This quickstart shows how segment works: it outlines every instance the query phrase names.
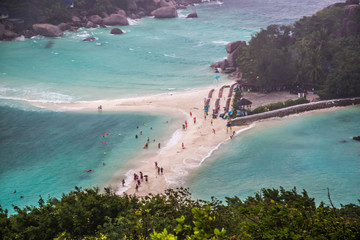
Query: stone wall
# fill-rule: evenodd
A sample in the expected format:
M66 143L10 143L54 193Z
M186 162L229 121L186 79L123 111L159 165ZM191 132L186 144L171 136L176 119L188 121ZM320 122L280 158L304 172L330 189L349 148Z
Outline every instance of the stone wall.
M229 121L232 126L236 126L247 125L255 121L276 117L282 117L293 114L314 110L328 108L333 107L353 105L360 104L360 97L355 98L351 98L331 100L322 101L305 104L298 105L280 109L262 113L247 116L243 117L239 117Z

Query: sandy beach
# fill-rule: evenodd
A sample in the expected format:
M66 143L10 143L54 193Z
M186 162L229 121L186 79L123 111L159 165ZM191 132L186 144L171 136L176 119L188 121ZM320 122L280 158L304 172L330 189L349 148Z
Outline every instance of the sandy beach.
M183 124L186 120L188 125L186 130L182 130L182 124L176 127L177 137L172 139L171 145L162 144L160 149L156 150L155 154L142 155L143 159L138 159L141 164L134 169L128 172L127 176L116 176L108 183L118 194L122 194L124 191L128 194L135 194L139 196L144 196L150 193L156 194L164 192L167 188L181 186L181 179L179 176L183 177L196 170L204 159L210 155L213 150L217 148L220 144L229 139L233 131L236 132L248 126L228 128L226 128L227 121L221 118L212 119L210 116L222 85L212 85L212 86L181 92L175 92L150 96L111 100L50 105L44 104L36 104L38 107L47 108L63 111L97 111L98 106L102 104L102 111L115 111L164 113L173 115L179 118L183 118ZM256 93L244 93L244 97L253 102L252 107L253 109L259 106L280 101L285 101L289 99L298 99L297 95L293 95L286 92L276 92L268 94ZM139 174L140 170L144 175L148 175L148 182L143 181L136 191L136 181L133 180L133 173ZM211 98L209 115L205 118L204 109L204 98L208 98L208 94L211 89L215 89ZM223 94L220 100L220 110L225 106L230 88L224 88ZM154 162L157 162L158 167L163 168L163 174L159 174ZM120 178L125 178L125 186L122 187ZM307 99L312 99L315 95L310 94ZM234 82L227 82L226 86L233 83ZM168 140L172 137L168 135ZM193 121L196 117L196 123Z

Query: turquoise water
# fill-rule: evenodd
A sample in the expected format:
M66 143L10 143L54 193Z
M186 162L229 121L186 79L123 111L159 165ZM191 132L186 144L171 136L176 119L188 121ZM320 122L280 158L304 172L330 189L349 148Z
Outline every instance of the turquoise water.
M132 21L132 25L121 27L126 33L122 35L109 35L110 29L81 29L77 32L66 32L63 38L53 39L38 37L24 41L2 42L0 46L0 179L0 202L3 207L10 208L12 204L23 206L36 203L39 195L60 196L62 192L67 192L75 186L104 186L115 173L122 177L134 162L130 162L144 142L134 140L134 135L137 131L134 126L148 121L154 129L150 137L163 140L169 131L174 131L164 121L177 121L166 116L128 113L74 113L46 111L31 106L32 102L60 103L112 99L130 96L148 95L189 89L213 84L215 75L209 65L226 57L225 46L228 42L239 40L248 41L253 34L270 24L289 24L305 15L310 15L335 1L331 0L323 1L308 0L292 2L283 0L228 0L221 3L217 2L196 6L199 18L186 20L185 15L194 9L179 10L179 18L165 19L144 18L140 20ZM109 144L101 144L102 135L109 132ZM94 42L81 42L87 36L95 36L98 40ZM220 82L227 82L226 76L220 74ZM53 42L52 48L44 48L49 41ZM93 169L93 172L85 173L85 169Z
M310 113L297 117L291 117L284 119L257 123L256 127L241 133L230 142L225 143L213 156L205 161L200 169L187 184L196 197L207 198L212 195L221 198L238 195L243 200L257 192L262 188L277 188L281 186L291 190L295 185L300 193L305 188L311 197L315 197L318 204L321 200L328 204L327 189L329 187L332 201L337 205L357 202L360 197L360 142L351 139L352 137L360 135L360 107L356 106L325 113Z
M172 121L171 117L157 115L101 112L97 114L89 113L74 113L43 111L34 109L25 111L3 106L0 109L0 130L1 134L0 149L0 179L1 185L0 198L3 208L11 208L11 203L23 207L28 204L36 204L40 194L46 199L50 195L54 197L60 197L62 192L67 192L74 189L74 186L88 187L93 186L101 187L115 175L118 170L128 165L129 159L133 159L132 165L138 163L134 158L148 138L156 140L156 144L150 144L150 151L157 148L157 142L163 140L162 136L167 131ZM122 170L121 177L127 173ZM135 139L135 134L139 135L139 139ZM139 131L144 132L141 137ZM85 172L91 168L92 172ZM164 124L168 120L170 124ZM16 190L16 194L11 193ZM21 200L20 196L25 196Z
M0 45L0 99L26 100L46 102L68 102L103 99L176 91L212 84L216 74L210 70L209 65L226 57L225 45L229 42L239 40L248 41L256 32L270 24L289 24L305 15L311 15L316 11L336 1L332 0L322 1L309 0L292 2L281 0L256 1L248 0L227 0L222 4L216 3L206 4L196 7L199 17L195 19L185 19L186 14L192 11L191 8L179 11L179 18L169 19L155 19L150 17L135 21L135 25L120 27L127 33L122 35L113 35L109 33L111 28L87 29L81 29L77 32L68 32L61 39L35 38L30 40L13 42L5 42ZM95 42L82 42L89 35L99 39ZM52 48L44 48L49 41L53 42ZM225 81L226 77L221 75L221 80Z

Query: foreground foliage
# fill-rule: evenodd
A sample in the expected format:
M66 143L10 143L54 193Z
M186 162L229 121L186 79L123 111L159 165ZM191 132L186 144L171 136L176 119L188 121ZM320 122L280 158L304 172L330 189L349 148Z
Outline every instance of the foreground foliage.
M337 5L326 8L310 17L304 17L291 26L271 25L254 35L247 46L240 51L240 55L237 61L239 68L243 73L243 78L247 80L249 84L254 84L266 91L289 88L296 92L300 92L304 89L315 89L322 99L353 97L360 96L360 56L360 7L355 8L351 15L344 12L344 4ZM351 33L345 24L349 20L355 27Z
M339 209L327 206L323 202L316 208L314 199L309 197L305 190L299 195L295 189L288 191L282 188L278 189L262 189L261 193L242 201L237 197L226 197L226 204L213 198L209 201L191 199L187 189L168 190L162 195L149 195L143 198L128 195L120 196L115 195L110 189L106 189L105 193L100 194L98 189L88 189L82 190L78 189L63 195L61 199L49 198L46 203L40 198L38 207L15 208L17 214L8 217L7 210L0 209L0 239L155 239L315 239L360 239L360 206L353 204L343 206Z

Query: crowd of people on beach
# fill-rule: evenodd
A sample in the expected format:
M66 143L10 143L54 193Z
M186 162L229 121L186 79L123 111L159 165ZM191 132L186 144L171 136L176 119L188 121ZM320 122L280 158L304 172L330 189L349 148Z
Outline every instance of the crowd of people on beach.
M138 173L133 173L134 184L130 185L134 186L135 192L138 192L140 187L145 183L145 184L149 182L149 175L145 174L141 171ZM145 127L148 129L152 130L152 127L146 126L146 123L143 123L143 126L135 126L138 131L135 135L135 139L139 140L144 139L144 135L147 131L144 132L145 129L141 129L141 127ZM155 175L164 175L164 168L159 166L158 165L158 161L155 161ZM143 144L143 149L146 150L150 148L151 143L155 143L156 141L155 139L151 139L148 136L144 145ZM209 124L211 125L211 130L214 135L216 134L215 122L215 118L210 118ZM230 138L233 138L235 135L235 131L232 130L232 126L228 124L226 127L226 133L230 133ZM207 111L210 106L210 100L205 102L209 105L204 106L204 120L206 121L208 113ZM197 116L194 115L192 111L189 111L189 117L193 121L194 127L197 123ZM182 130L185 131L189 128L188 118L184 120L182 126ZM181 149L185 150L185 143L181 141ZM122 186L125 187L126 183L126 179L122 179ZM160 149L161 147L161 142L157 142L157 148ZM102 111L102 105L98 106L98 111ZM106 138L109 134L104 134L103 138ZM108 144L104 139L103 144ZM85 172L91 172L92 170L90 169ZM106 152L103 153L106 154Z

